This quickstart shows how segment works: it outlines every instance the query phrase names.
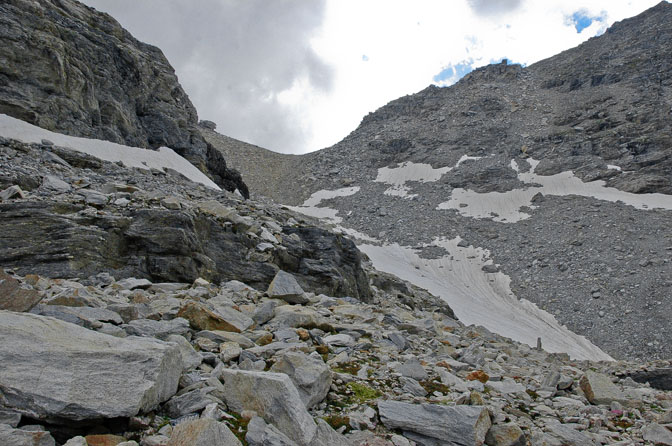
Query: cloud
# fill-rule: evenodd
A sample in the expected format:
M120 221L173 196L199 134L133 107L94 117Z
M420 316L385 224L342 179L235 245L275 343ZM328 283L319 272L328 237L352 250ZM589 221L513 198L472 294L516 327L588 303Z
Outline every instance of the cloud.
M162 49L178 74L180 81L198 110L200 118L215 121L221 133L271 149L286 152L298 152L304 149L305 141L311 137L311 128L297 121L292 104L283 99L298 85L314 94L327 93L333 88L333 68L324 62L311 47L311 40L323 23L326 0L269 1L263 0L200 0L196 3L182 0L82 0L87 4L112 15L139 40L156 45Z
M523 0L468 0L469 5L476 14L482 16L492 16L499 15L511 12L518 8L521 4Z

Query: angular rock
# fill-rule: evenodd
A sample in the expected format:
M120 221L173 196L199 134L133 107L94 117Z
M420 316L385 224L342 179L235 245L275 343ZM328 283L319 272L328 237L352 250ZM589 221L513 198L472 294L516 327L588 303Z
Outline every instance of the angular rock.
M548 423L546 428L551 436L560 440L563 446L594 446L598 444L585 434L573 428L563 425L555 419L553 422Z
M330 368L320 359L312 357L300 352L287 352L271 367L270 372L283 373L289 376L296 387L303 402L306 408L310 408L321 402L326 397L332 382L332 374Z
M399 381L402 386L402 392L409 393L415 396L422 397L426 396L428 392L421 386L417 380L403 376L399 378Z
M655 423L651 423L642 429L642 433L644 440L656 445L672 446L672 432L659 424Z
M161 320L157 321L149 319L140 319L134 320L121 327L130 335L133 336L139 336L154 337L165 341L170 335L182 335L189 332L189 322L183 318L176 318L171 320Z
M272 300L267 300L260 304L257 308L252 318L256 324L261 325L269 321L273 318L275 313L275 309L278 305L278 301Z
M270 323L272 323L278 326L292 327L296 328L298 327L315 326L319 325L322 319L318 312L312 308L296 305L283 305L275 308L275 316Z
M592 404L599 405L608 405L615 401L624 405L628 405L629 399L623 393L610 379L607 375L587 370L580 380L580 386L587 398Z
M415 358L411 358L399 366L397 370L403 376L414 379L418 381L422 381L427 379L428 375L426 371L420 362Z
M191 327L198 330L218 330L239 333L254 324L252 319L237 311L228 307L224 307L219 311L214 311L210 309L205 305L191 300L181 307L178 316L189 320Z
M139 279L132 277L122 279L116 282L116 285L123 289L127 290L140 289L148 289L152 286L152 282L146 279Z
M131 337L122 339L94 332L56 319L29 314L0 311L0 363L4 365L0 378L0 405L36 419L57 421L128 417L151 410L176 392L182 365L179 349L175 346L151 339Z
M177 344L181 355L183 366L183 372L194 369L200 365L202 361L202 357L183 336L175 335L169 335L166 340L173 343Z
M450 441L456 444L473 445L479 445L483 444L487 432L491 425L490 417L486 408L478 406L446 406L430 404L413 404L387 400L378 402L379 415L382 423L389 429L398 429L415 433L436 440Z
M0 201L5 201L17 198L25 198L25 194L21 188L17 185L13 185L8 188L0 191Z
M291 304L304 304L308 302L307 298L304 291L298 283L293 275L284 271L279 270L270 284L267 291L268 295L273 298L281 299Z
M217 331L219 330L212 331L204 330L196 333L195 337L201 337L209 339L219 343L229 342L235 342L243 348L251 348L255 346L254 342L245 336L238 333L223 331Z
M22 312L30 311L42 298L39 292L32 289L22 288L18 280L15 279L0 268L0 310L4 310Z
M322 339L324 343L330 346L339 347L353 347L356 343L355 339L351 336L347 334L334 334L336 335L331 335L323 337Z
M21 420L21 414L13 411L0 409L0 424L6 424L12 427L17 427Z
M220 379L224 382L225 392L225 402L231 410L240 413L244 410L254 410L268 423L273 424L284 434L301 446L309 445L316 433L316 426L312 418L308 413L295 386L287 375L278 373L246 371L223 369Z
M241 446L240 442L225 424L214 420L205 418L201 419L183 422L174 427L170 440L166 446Z
M42 187L59 193L67 192L72 189L71 185L67 183L61 179L55 176L48 175L43 178Z
M318 418L316 420L317 428L317 432L313 440L310 444L310 446L351 446L351 443L345 437L334 430L325 420Z
M30 313L52 317L82 326L88 328L97 328L103 323L111 323L117 325L123 324L123 320L118 313L104 308L78 307L74 307L58 305L37 305Z
M508 424L494 425L488 430L485 441L488 446L526 446L526 438L519 426L514 423L506 423Z
M49 432L43 431L28 431L19 429L15 429L8 425L4 424L0 424L0 444L8 446L55 446L55 441Z
M249 446L297 446L297 444L287 437L274 426L272 424L268 424L260 417L255 417L250 420L245 438L245 439Z
M201 389L197 389L192 391L173 397L164 404L164 409L170 417L176 419L188 414L200 411L215 401L211 398Z

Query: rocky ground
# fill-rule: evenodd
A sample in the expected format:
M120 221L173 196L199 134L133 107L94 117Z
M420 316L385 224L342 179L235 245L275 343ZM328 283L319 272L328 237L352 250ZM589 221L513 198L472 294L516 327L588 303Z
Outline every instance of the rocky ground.
M50 145L1 140L2 224L24 223L33 233L3 230L3 274L0 284L0 361L3 365L0 386L0 443L15 445L209 445L214 444L285 445L392 445L477 444L500 445L672 444L672 396L669 390L670 363L578 362L505 339L480 327L464 327L444 302L394 277L377 271L343 247L344 264L321 262L322 279L314 281L317 265L297 267L268 253L293 252L291 240L300 239L304 254L334 252L331 246L319 251L330 233L342 246L349 243L311 220L270 203L242 200L234 195L197 186L175 173L129 169ZM240 259L256 274L239 275L255 285L212 273L219 268L193 268L183 262L199 253L202 264L222 264L212 250L181 252L166 253L168 242L184 243L165 234L171 226L143 226L133 231L117 221L150 212L182 212L203 227L212 219L218 226L209 228L210 244L228 243L243 256L228 253L233 270ZM90 239L116 254L103 256L90 252ZM181 228L186 240L200 236L187 220ZM305 235L310 227L324 232L318 242ZM239 239L221 239L216 233L238 233ZM341 286L325 279L339 273ZM272 271L267 282L259 271ZM651 381L658 389L635 381ZM153 249L139 248L150 241Z

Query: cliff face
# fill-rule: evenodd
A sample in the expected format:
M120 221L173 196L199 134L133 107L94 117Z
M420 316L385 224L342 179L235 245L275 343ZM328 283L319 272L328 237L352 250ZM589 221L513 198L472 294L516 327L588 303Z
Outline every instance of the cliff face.
M237 173L227 168L223 157L208 146L197 130L197 112L178 81L173 69L161 51L156 47L139 42L110 16L71 0L8 0L0 5L0 112L48 129L72 135L102 139L133 146L149 148L170 147L212 176L215 181L227 190L239 189L246 195L246 187Z

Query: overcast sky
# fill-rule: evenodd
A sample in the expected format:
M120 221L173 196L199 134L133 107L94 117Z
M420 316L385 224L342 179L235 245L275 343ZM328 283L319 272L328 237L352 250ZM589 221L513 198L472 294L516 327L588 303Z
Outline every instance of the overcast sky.
M615 21L635 15L656 4L657 0L192 0L82 0L87 4L112 15L138 39L159 46L176 70L179 80L198 110L200 119L216 121L220 133L279 152L302 153L330 146L354 130L364 116L396 98L419 91L431 84L449 86L472 69L506 58L513 62L527 65L572 47L602 32Z

